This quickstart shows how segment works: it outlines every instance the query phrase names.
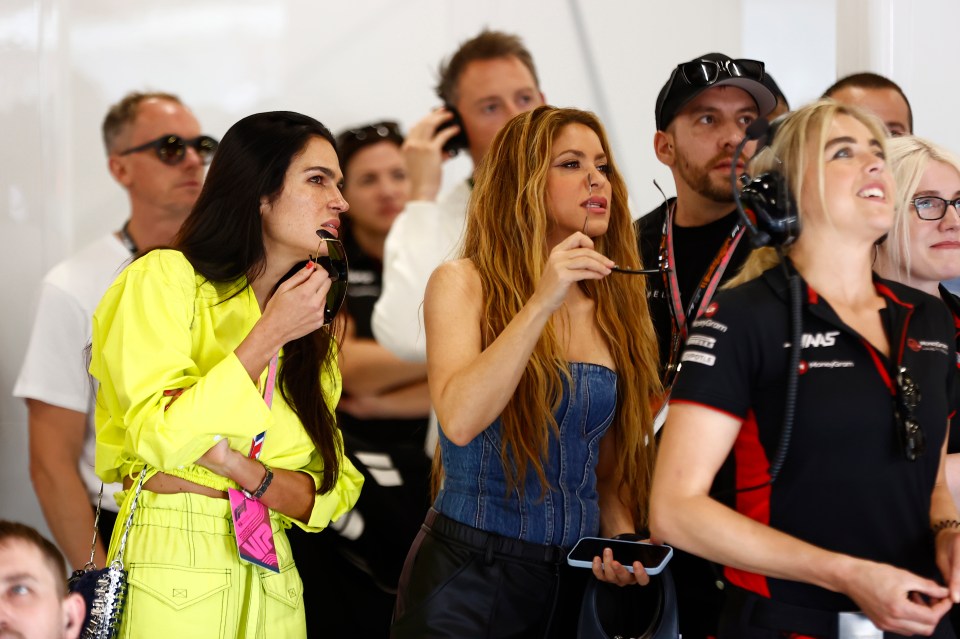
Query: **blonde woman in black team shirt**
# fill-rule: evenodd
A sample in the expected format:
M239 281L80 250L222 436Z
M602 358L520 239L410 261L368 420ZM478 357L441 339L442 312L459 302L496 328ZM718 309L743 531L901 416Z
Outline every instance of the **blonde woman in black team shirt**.
M948 291L940 282L960 277L960 188L960 159L950 151L927 140L912 136L903 136L889 142L889 162L898 186L895 221L888 238L878 247L875 269L881 276L909 285L940 298L946 303L954 318L957 341L960 345L960 298ZM951 428L948 448L947 473L956 504L960 502L960 453L960 432L960 423Z
M751 174L776 169L785 175L804 225L797 241L787 249L787 265L759 250L745 265L745 284L719 293L703 318L693 323L673 393L655 471L651 511L652 536L724 565L729 586L720 637L881 636L875 626L891 633L954 636L944 615L960 597L960 522L944 480L942 464L954 373L952 320L939 300L913 289L872 276L874 243L892 228L895 185L885 161L885 136L881 122L859 110L823 100L787 116L771 145L756 156ZM771 485L769 475L784 423L790 327L787 283L783 266L800 274L802 291L802 347L794 425L782 468ZM730 452L735 464L736 490L731 492L732 509L709 494L716 473ZM873 634L843 634L847 626L870 627Z

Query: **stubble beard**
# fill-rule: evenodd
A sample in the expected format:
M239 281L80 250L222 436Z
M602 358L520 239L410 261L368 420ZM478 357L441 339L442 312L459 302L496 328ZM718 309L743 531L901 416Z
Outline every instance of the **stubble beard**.
M734 200L731 186L725 178L722 184L717 184L711 180L711 172L706 167L712 167L726 159L727 155L719 155L711 159L703 166L694 166L684 154L678 154L677 168L681 178L692 190L703 197L715 202L725 204L732 204Z

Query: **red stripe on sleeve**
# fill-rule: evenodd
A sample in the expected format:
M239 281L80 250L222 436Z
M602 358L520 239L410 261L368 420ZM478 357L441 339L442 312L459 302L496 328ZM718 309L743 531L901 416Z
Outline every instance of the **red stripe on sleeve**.
M738 489L760 485L764 487L737 493L736 500L736 508L738 512L764 525L770 525L770 501L771 487L768 483L770 479L769 471L770 463L760 441L755 414L751 409L742 425L734 446L736 473L736 485ZM769 586L766 577L755 573L729 567L725 567L726 578L734 585L764 597L770 598Z

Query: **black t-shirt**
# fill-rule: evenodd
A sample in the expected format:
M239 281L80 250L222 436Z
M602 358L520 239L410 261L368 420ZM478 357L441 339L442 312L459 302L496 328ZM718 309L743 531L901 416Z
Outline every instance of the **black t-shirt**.
M363 252L354 239L348 224L345 219L341 235L349 266L348 285L345 308L356 325L356 337L373 339L371 320L374 306L381 293L382 281L382 264L380 260ZM364 450L379 449L390 451L399 446L423 450L427 429L428 418L406 419L393 418L387 419L357 419L344 412L337 412L338 424L346 439L360 440Z
M711 223L696 227L681 227L674 224L673 233L673 247L682 307L687 311L692 295L738 221L738 215L735 211ZM647 285L648 305L659 345L661 374L669 362L673 327L668 289L662 275L653 275L648 278ZM643 268L652 268L658 265L663 229L668 206L672 206L676 199L671 199L669 204L665 203L635 222ZM743 237L737 246L721 278L721 283L733 277L740 269L751 250L748 237Z
M942 303L934 297L899 284L875 279L876 289L888 302L881 313L892 353L888 360L840 320L828 303L803 284L803 343L794 426L784 465L773 486L736 493L736 510L758 521L826 549L904 568L919 575L939 580L929 519L930 504L948 419L954 408L953 386L956 363L953 322ZM741 488L765 483L780 440L784 415L790 335L787 284L780 266L741 286L718 293L706 314L692 324L671 402L694 402L743 419L733 450L737 486ZM776 600L823 610L855 610L855 604L846 596L810 585L727 568L724 574L735 585ZM907 460L893 413L892 372L894 365L905 365L921 390L921 399L915 411L926 439L925 452L915 461Z

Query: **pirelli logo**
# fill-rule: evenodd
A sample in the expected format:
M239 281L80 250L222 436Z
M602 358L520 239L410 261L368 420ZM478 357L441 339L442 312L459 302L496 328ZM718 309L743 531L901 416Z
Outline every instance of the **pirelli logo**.
M714 348L716 342L716 338L698 334L693 334L688 338L687 345L689 346L703 348L710 350Z
M716 356L708 353L697 351L686 350L681 357L681 362L693 362L708 366L713 366L716 360Z

